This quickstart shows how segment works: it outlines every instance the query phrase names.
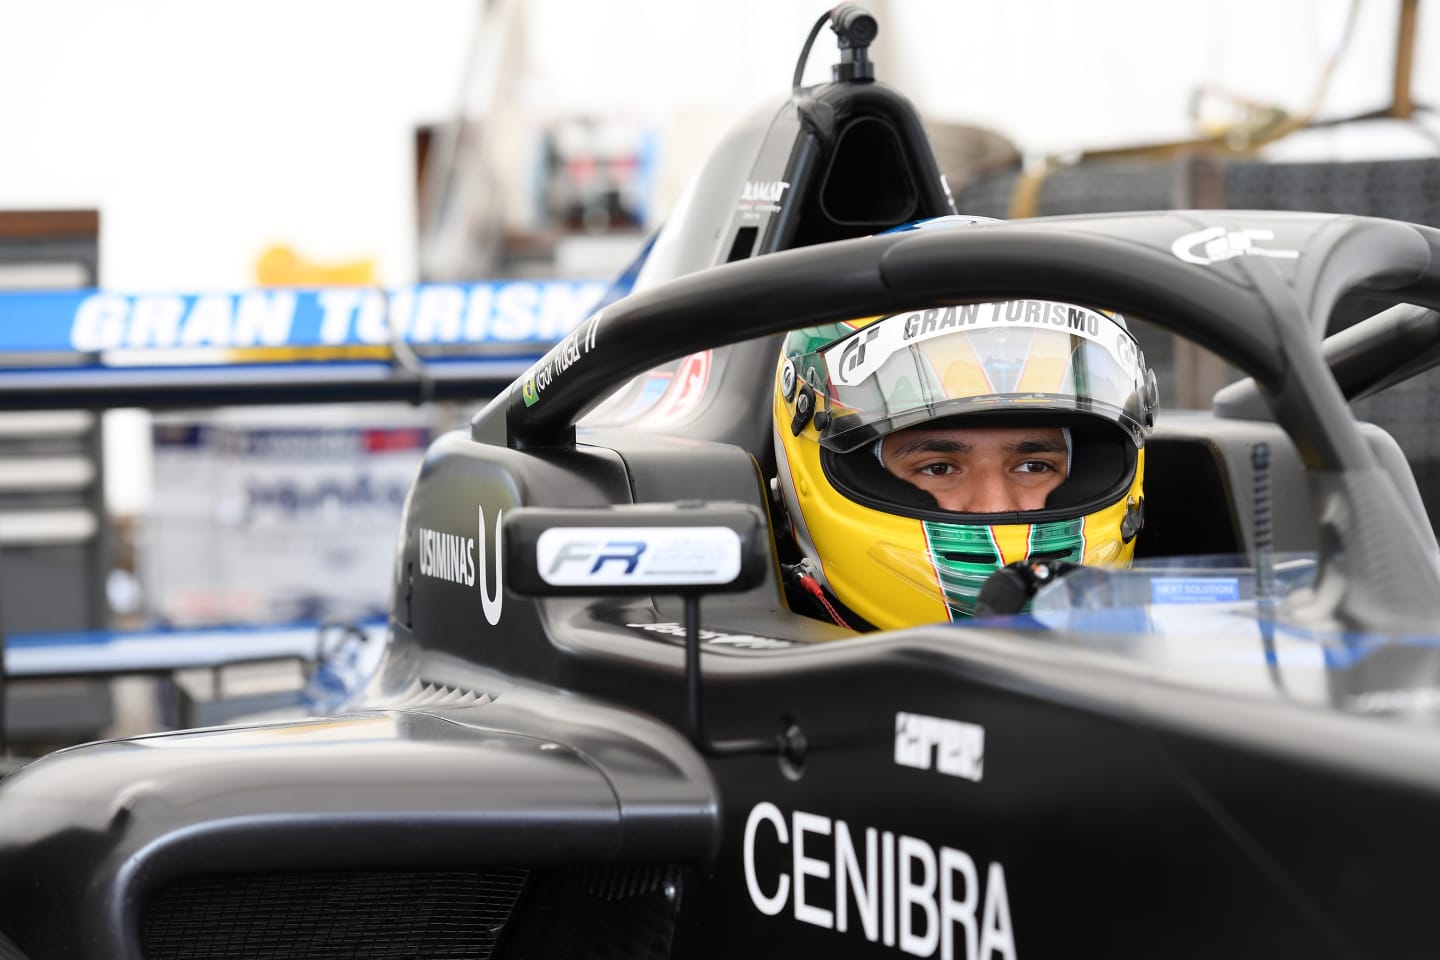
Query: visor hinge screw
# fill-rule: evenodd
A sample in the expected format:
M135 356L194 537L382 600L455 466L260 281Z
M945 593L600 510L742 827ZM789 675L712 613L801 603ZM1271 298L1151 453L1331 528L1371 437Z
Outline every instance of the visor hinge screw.
M793 360L787 359L783 366L781 374L781 390L783 398L788 401L794 398L798 380L796 369Z
M800 388L795 404L795 411L791 425L792 434L798 436L810 420L814 410L814 389L807 384Z
M1144 524L1144 497L1138 498L1132 496L1127 499L1126 512L1122 520L1120 529L1122 542L1129 544L1136 536Z

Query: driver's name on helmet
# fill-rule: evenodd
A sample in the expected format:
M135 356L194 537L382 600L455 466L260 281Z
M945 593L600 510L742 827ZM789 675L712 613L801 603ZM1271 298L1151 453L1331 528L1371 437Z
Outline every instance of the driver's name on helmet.
M1156 409L1156 382L1123 316L1075 304L1019 300L931 308L792 331L785 339L775 379L774 420L778 481L801 563L796 567L820 589L820 615L858 629L888 629L970 617L984 581L999 568L1021 561L1054 561L1111 566L1128 565L1143 518L1144 447Z

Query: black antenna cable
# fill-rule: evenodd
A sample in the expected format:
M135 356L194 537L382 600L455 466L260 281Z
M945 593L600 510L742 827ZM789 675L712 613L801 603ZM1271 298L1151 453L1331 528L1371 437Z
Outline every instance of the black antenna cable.
M828 10L820 16L811 29L805 41L794 71L792 83L792 88L797 89L801 86L803 73L812 45L820 30L833 14Z
M868 81L874 79L874 63L868 59L868 48L878 34L878 23L870 13L856 4L844 3L824 12L812 27L802 48L792 79L792 88L797 89L801 87L804 69L814 42L824 24L829 20L838 38L842 61L832 67L835 81Z

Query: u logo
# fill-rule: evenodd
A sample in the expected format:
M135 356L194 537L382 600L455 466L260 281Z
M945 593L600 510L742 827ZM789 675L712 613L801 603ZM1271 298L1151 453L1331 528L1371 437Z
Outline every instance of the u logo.
M493 540L494 580L494 592L492 596L488 587L489 576L487 559L490 555L487 545L485 518L485 510L482 504L478 509L477 585L480 591L483 610L487 622L492 625L496 625L500 622L503 600L503 581L501 528L503 511L497 510Z

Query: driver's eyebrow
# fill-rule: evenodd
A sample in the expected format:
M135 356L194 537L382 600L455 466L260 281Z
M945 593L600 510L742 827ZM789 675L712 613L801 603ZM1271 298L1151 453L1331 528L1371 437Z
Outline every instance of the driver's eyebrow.
M963 441L946 438L921 436L904 441L894 450L892 457L903 457L918 453L971 453L971 446Z
M952 453L967 454L972 451L971 445L963 441L951 438L920 436L902 442L892 453L892 457L903 457L919 453ZM1006 446L1005 450L1010 453L1026 454L1041 453L1067 453L1067 447L1063 441L1044 437L1035 437L1020 440Z
M1029 438L1017 442L1009 446L1010 451L1016 453L1067 453L1067 447L1063 440L1056 440L1045 438Z

